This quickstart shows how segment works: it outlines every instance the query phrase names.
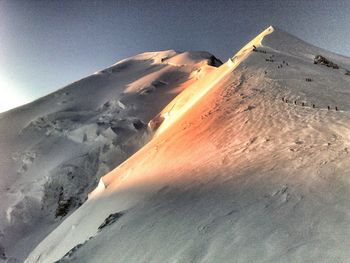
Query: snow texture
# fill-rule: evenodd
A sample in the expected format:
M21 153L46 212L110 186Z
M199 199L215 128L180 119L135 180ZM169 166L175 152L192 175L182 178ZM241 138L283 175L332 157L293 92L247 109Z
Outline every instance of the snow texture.
M204 52L189 52L181 53L169 50L165 51L144 53L124 60L38 100L19 108L0 114L0 205L0 258L23 261L30 251L66 217L85 202L89 193L96 187L100 177L116 167L148 142L152 134L147 127L148 122L183 89L195 80L191 74L215 62L211 54ZM97 189L103 190L103 183L101 179ZM161 61L165 56L171 63ZM93 191L91 197L99 192Z
M125 98L108 94L94 107L107 115L99 120L91 115L90 103L80 104L76 101L68 113L69 121L63 121L57 111L46 114L44 120L22 115L13 125L20 126L22 145L31 137L31 149L49 147L56 155L45 152L46 159L37 151L7 149L19 153L17 159L28 166L26 172L48 170L43 165L55 161L54 169L45 177L50 186L41 187L58 196L42 199L49 204L63 196L74 198L72 206L97 185L96 168L106 159L119 158L118 150L104 155L92 146L97 141L107 143L113 140L112 133L120 133L138 143L133 155L126 155L123 163L101 177L99 185L79 208L51 224L31 226L28 237L39 237L34 247L26 247L29 254L25 262L254 262L349 262L350 254L350 165L349 161L350 137L350 77L346 74L350 68L350 59L326 51L308 44L274 27L269 27L245 46L232 59L215 69L196 57L211 56L201 52L177 55L172 51L157 54L146 53L116 64L117 71L129 69L137 78L124 89ZM19 173L17 181L8 179L6 187L13 186L4 196L8 208L4 209L4 221L8 223L7 210L11 220L40 215L40 199L33 193L42 193L38 182L30 184L20 193L13 190L20 189L17 182L24 183L26 177ZM129 108L138 107L138 114L131 110L125 118L114 119L108 111L121 110L117 101L103 107L104 102L113 98ZM159 94L159 107L154 109L154 99L145 102L134 98L147 98L163 85L171 85L167 95L172 94L167 101ZM82 145L89 149L87 156L69 157L70 148L78 144L79 133ZM67 173L78 170L77 179L72 179L74 187L56 175L62 169ZM76 113L81 118L93 118L96 123L87 121L88 128L72 133L83 126L71 120ZM340 67L335 68L313 63L318 54ZM41 143L40 138L48 131L56 139L55 144ZM5 246L4 251L14 257L20 255L20 250L12 250ZM139 63L147 63L153 70L146 75ZM141 121L136 126L146 130L141 136L134 124L136 119ZM69 143L64 144L58 135L64 132ZM51 187L65 185L62 191L50 191ZM14 200L25 200L25 205L12 205ZM171 67L174 72L165 75L163 67ZM188 58L194 62L185 74L182 69L189 66ZM100 91L91 92L94 98L100 96ZM82 80L79 85L84 86L92 82ZM11 124L4 114L1 121ZM173 84L176 73L181 80ZM40 157L41 168L34 166ZM43 132L35 136L38 129ZM50 213L49 207L43 212ZM61 120L54 124L53 119Z

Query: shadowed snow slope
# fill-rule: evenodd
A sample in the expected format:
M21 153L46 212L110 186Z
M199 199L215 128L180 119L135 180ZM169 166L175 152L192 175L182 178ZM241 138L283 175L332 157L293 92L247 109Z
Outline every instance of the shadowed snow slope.
M249 43L232 58L218 68L205 68L196 73L194 80L153 118L149 125L155 133L151 140L138 151L115 169L104 176L98 187L87 201L68 217L37 246L27 258L26 262L231 262L349 262L350 228L350 166L349 160L350 128L350 77L345 74L350 67L350 59L332 54L310 45L280 30L269 27ZM338 70L313 63L313 57L317 55L321 55L341 66Z
M220 63L211 54L204 52L191 52L179 53L171 51L149 52L126 59L104 70L98 72L34 102L19 108L0 114L0 260L18 260L22 262L31 250L69 214L85 201L89 192L97 185L99 178L121 163L145 144L150 138L146 124L154 117L180 92L201 77L197 72L210 70L215 63ZM171 59L172 63L166 61Z

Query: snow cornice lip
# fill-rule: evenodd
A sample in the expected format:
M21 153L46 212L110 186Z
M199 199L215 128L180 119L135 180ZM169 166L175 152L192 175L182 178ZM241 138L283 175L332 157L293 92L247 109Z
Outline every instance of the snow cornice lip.
M231 61L234 61L240 57L246 55L252 51L254 46L256 47L258 46L262 46L262 41L264 38L266 36L274 32L275 30L276 29L272 26L269 26L249 42L242 48L231 58L229 59L229 63L231 59Z

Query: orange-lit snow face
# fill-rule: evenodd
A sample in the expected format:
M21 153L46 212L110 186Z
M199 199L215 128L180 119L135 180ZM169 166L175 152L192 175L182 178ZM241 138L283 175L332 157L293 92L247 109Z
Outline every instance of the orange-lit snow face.
M164 112L171 113L171 118L163 122L160 126L156 133L157 136L162 133L170 126L174 123L193 107L197 102L215 86L221 81L237 67L250 53L252 49L253 45L260 46L263 38L267 35L273 32L273 28L269 27L250 42L245 46L232 58L215 70L211 72L186 89L167 106L164 110Z
M234 69L234 65L230 67L226 63L219 68L211 72L206 76L196 82L185 90L177 97L164 109L163 116L164 120L157 131L156 136L160 134L170 126L178 120L187 112L209 91Z
M216 154L215 150L208 151L208 147L213 147L209 144L199 142L196 144L192 142L198 138L196 129L186 133L186 140L182 140L181 144L171 148L163 146L162 148L158 146L166 136L170 141L173 135L178 135L179 129L174 128L179 121L184 121L187 117L191 119L191 109L195 109L198 102L204 104L208 101L202 99L204 96L224 82L226 78L230 78L232 73L241 62L250 54L253 45L259 46L264 36L271 33L272 28L266 30L250 42L231 59L226 63L217 68L211 70L201 78L194 82L185 89L171 102L164 108L162 112L151 121L148 125L151 131L157 131L151 142L144 147L116 169L102 178L107 188L119 187L121 182L128 178L130 184L130 178L134 176L133 182L140 180L136 175L144 175L147 177L159 172L161 177L165 168L164 164L168 164L168 169L179 169L178 162L181 157L185 162L191 159L192 163L194 158L189 158L184 152L192 156L203 156L203 152L208 152L212 152ZM169 160L174 160L177 162L175 166L169 165ZM190 151L188 145L196 145L196 147L192 147ZM208 160L210 160L209 156L205 156ZM158 157L158 161L153 161ZM200 145L205 148L198 147ZM163 150L160 155L161 148ZM145 152L147 157L144 157Z

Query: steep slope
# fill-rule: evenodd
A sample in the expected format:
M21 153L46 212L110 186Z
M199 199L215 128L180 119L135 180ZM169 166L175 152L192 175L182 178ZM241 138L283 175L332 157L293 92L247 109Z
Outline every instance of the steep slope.
M126 161L101 179L99 186L85 203L48 236L30 255L26 262L133 262L348 262L350 255L348 248L350 244L350 179L349 149L350 139L349 87L350 79L345 70L350 67L350 59L331 54L331 59L345 68L335 69L313 64L312 56L330 54L299 40L280 30L270 27L248 44L234 57L217 69L213 70L181 93L149 124L153 127L159 127L151 141Z
M118 165L140 148L150 139L146 124L182 90L199 79L198 71L209 71L221 62L207 52L188 52L180 53L170 50L166 51L144 53L124 60L32 103L5 113L0 114L0 200L0 258L22 261L32 249L68 215L85 201L89 192L96 186L100 177Z

